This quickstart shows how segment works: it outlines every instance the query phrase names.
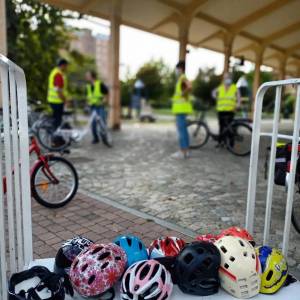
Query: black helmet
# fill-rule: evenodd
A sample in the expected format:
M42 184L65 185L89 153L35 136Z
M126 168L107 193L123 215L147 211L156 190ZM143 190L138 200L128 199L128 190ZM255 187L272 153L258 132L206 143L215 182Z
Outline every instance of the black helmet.
M175 274L178 285L182 292L189 294L203 296L211 295L217 293L219 288L220 283L218 273L218 268L219 270L221 260L219 250L212 243L200 241L202 242L194 242L185 246L176 259L175 268Z
M66 241L58 251L56 255L54 268L54 272L59 274L63 274L67 273L68 274L72 263L76 256L78 256L81 252L89 247L89 246L94 243L90 240L86 238L78 236L77 236L72 239Z
M50 272L46 267L39 266L35 266L28 270L18 273L13 274L10 279L9 283L8 292L9 300L64 300L66 293L73 296L74 292L68 277L67 275L63 276ZM37 278L39 278L39 282L37 282Z

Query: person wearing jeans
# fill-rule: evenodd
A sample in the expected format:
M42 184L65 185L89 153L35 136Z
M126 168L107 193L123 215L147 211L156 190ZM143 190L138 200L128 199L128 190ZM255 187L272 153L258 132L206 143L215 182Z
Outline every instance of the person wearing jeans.
M179 142L180 151L172 155L172 157L177 158L189 158L189 138L187 124L187 115L192 113L193 111L190 94L191 89L191 85L187 79L185 75L185 61L180 61L176 66L176 73L178 78L177 81L174 94L172 98L172 111L176 118L176 124Z
M108 101L107 102L108 93L108 89L105 84L100 81L102 80L97 79L97 74L93 71L88 71L86 74L86 79L88 83L87 86L87 100L91 110L91 114L95 113L102 118L102 120L106 123L107 116L106 112L105 105ZM99 138L97 130L97 122L95 119L92 121L91 128L93 137L92 144L96 144L99 143Z

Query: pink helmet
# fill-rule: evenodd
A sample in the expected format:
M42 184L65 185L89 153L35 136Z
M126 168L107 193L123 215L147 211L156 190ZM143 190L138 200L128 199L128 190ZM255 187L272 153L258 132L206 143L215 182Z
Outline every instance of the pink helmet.
M86 250L77 256L71 265L70 276L71 281L74 288L81 296L88 297L98 296L108 291L114 285L124 272L127 261L126 253L117 245L111 243L109 244L93 244Z
M133 265L128 269L123 277L121 287L121 291L120 300L130 300L137 299L141 300L145 299L158 300L164 300L168 299L172 292L173 286L170 273L166 269L165 267L158 262L154 260L150 260L146 261L142 261L138 262Z

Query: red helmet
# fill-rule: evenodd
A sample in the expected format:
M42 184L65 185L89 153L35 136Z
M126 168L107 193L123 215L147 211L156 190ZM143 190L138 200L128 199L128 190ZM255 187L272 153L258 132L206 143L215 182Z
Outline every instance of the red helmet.
M154 240L151 244L149 249L149 253L150 259L161 257L170 256L177 256L181 250L185 245L185 241L182 239L175 237L161 237L161 238Z
M198 241L201 241L213 243L220 238L219 237L218 235L210 234L206 234L204 235L200 235L196 237L197 242Z
M71 266L70 273L70 279L75 290L83 297L96 297L108 291L114 285L124 272L127 261L126 253L117 245L111 243L109 244L93 244L83 252L76 257Z
M255 246L255 242L254 239L250 233L245 229L238 227L234 226L232 227L231 227L222 231L221 232L218 238L218 239L223 237L226 236L233 236L238 237L244 239L248 241L254 246Z

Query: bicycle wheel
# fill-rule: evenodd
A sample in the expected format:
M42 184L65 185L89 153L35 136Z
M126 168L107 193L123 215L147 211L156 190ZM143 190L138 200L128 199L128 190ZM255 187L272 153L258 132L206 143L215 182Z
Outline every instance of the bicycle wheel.
M296 196L293 202L292 216L291 220L294 227L296 231L300 234L300 196L299 192L296 193L297 197Z
M72 200L76 193L79 185L77 172L73 165L67 160L65 158L53 156L46 156L48 167L44 162L40 161L34 169L31 176L31 183L32 195L35 200L42 205L49 208L58 208L64 206Z
M230 124L228 129L227 130L225 140L227 149L232 153L235 155L240 156L246 156L250 154L251 150L251 148L252 128L247 124L245 123L235 122L231 124Z
M190 141L190 148L193 149L197 149L205 145L207 142L209 138L209 130L207 126L204 122L198 121L192 121L188 123L188 129Z
M107 127L102 120L100 120L96 123L98 123L97 127L98 131L98 135L99 134L104 145L105 145L110 148L113 147L113 141L112 136L110 131Z
M55 130L53 126L53 120L49 119L46 119L42 121L41 122L38 126L36 133L37 138L42 147L50 151L62 151L66 149L66 148L70 146L71 141L63 138L62 136L58 136L55 134Z

